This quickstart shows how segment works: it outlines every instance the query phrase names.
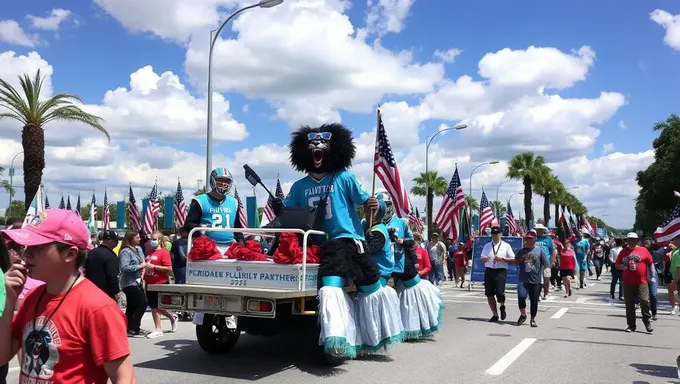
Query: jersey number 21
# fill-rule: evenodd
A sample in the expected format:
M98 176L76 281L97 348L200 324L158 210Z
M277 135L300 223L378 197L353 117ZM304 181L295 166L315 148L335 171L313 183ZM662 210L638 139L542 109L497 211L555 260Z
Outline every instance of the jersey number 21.
M230 215L228 214L213 214L212 217L212 228L229 228L230 219Z

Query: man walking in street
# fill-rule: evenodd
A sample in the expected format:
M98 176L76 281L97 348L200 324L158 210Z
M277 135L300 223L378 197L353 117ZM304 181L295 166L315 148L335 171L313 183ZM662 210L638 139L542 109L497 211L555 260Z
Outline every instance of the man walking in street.
M639 245L639 238L636 233L632 232L627 234L625 239L628 246L619 253L615 267L622 272L622 276L627 324L626 332L634 332L636 329L636 316L635 301L637 296L639 298L642 320L645 326L647 332L652 332L651 318L649 297L648 274L648 267L653 265L653 260L647 249Z
M119 241L118 234L113 230L105 230L101 236L101 241L99 246L89 251L85 263L85 277L88 279L113 299L117 302L120 296L119 269L119 261L113 250L117 245Z
M537 237L535 243L535 245L543 249L543 254L546 259L546 263L550 266L556 264L557 251L553 241L548 235L547 237L548 228L539 223L534 226ZM543 299L547 299L550 291L550 274L547 275L547 279L542 272L541 275L541 282L543 285Z
M505 286L507 278L507 272L508 262L514 262L515 258L514 252L509 244L501 239L502 231L499 226L491 227L492 241L486 244L482 250L480 260L485 263L485 274L484 279L485 293L490 308L493 314L488 322L497 322L499 318L498 314L497 303L500 305L500 319L504 321L507 315L505 305Z
M531 327L538 327L535 320L538 309L538 305L541 288L541 277L550 270L550 266L544 253L543 247L538 245L536 241L537 235L536 231L532 230L526 233L523 247L518 253L512 263L520 265L518 277L518 284L517 288L518 296L518 304L521 314L516 325L521 326L526 320L526 300L528 295L530 302L530 323Z

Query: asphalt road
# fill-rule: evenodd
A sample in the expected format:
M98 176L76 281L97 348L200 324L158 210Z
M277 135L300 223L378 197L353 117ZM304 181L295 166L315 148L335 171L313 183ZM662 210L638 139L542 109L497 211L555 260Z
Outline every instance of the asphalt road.
M495 324L486 322L490 315L480 284L471 291L453 287L450 282L443 290L446 306L443 328L433 339L399 345L384 354L349 362L338 368L327 368L319 364L313 339L302 340L293 336L280 336L271 338L243 336L230 354L219 356L206 355L197 345L191 323L181 323L178 332L155 339L130 339L138 382L148 384L166 384L194 382L215 383L241 383L312 384L321 379L326 383L400 383L423 382L452 384L459 383L501 383L506 384L548 382L552 384L569 383L632 383L636 384L678 382L675 359L680 353L680 316L669 316L665 289L658 292L661 304L653 335L643 332L625 333L625 315L621 302L610 302L608 293L609 277L607 273L601 282L591 280L588 289L576 290L571 298L562 298L562 292L554 292L549 300L539 303L538 328L530 328L527 321L521 328L514 325L519 314L515 290L508 291L508 317L505 322ZM8 383L17 383L18 369L15 361L10 368ZM148 313L144 321L145 329L151 329L151 319ZM169 328L169 322L164 320L164 327ZM640 320L638 330L644 330Z

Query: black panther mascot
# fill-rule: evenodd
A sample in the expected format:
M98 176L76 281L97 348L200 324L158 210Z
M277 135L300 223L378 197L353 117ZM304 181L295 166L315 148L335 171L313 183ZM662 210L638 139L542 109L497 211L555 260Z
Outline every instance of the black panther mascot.
M367 295L380 293L380 272L368 249L360 222L354 206L361 205L366 212L376 211L379 206L378 201L365 190L349 169L356 152L356 148L350 131L341 124L333 123L314 128L302 125L293 135L289 146L291 163L296 170L307 174L293 184L284 202L278 201L273 205L276 216L285 208L308 208L317 207L317 213L322 218L320 228L328 235L314 241L321 243L321 252L319 274L320 287L319 292L319 320L321 328L319 344L323 346L326 354L338 359L351 359L364 352L374 350L377 345L364 345L358 329L362 325L357 323L355 305L342 289L352 280L359 291ZM385 306L381 299L370 301L378 312ZM397 340L401 335L387 335L388 340ZM361 311L366 312L369 307L361 307ZM384 329L378 323L376 329ZM381 339L382 345L387 343Z

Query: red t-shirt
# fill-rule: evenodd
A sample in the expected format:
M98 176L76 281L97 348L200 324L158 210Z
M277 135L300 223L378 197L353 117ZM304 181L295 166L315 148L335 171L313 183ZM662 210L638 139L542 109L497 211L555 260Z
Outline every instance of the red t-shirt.
M428 252L422 247L418 247L415 249L416 259L416 267L420 276L427 276L431 269L431 263Z
M559 260L560 270L575 270L576 266L575 255L573 249L562 249L559 253Z
M48 293L37 303L45 288L44 284L27 294L13 320L12 329L12 337L19 342L22 353L20 357L20 383L99 384L107 384L108 378L102 364L128 356L130 352L126 331L127 325L125 316L117 304L101 290L88 280L84 279L72 288L57 311L55 311L64 294L53 296ZM38 341L37 347L33 339Z
M170 254L168 250L162 248L158 248L148 255L146 259L146 262L157 266L172 267L172 263ZM147 267L144 279L147 284L166 284L169 280L169 274L165 272L161 272Z
M466 265L466 250L464 249L458 248L454 253L455 262L456 266L461 267L467 266Z
M633 249L627 248L622 249L617 258L616 264L623 264L627 267L623 272L622 279L624 285L639 285L647 283L647 267L653 263L653 259L647 249L640 246L638 246ZM626 263L622 260L626 258Z

